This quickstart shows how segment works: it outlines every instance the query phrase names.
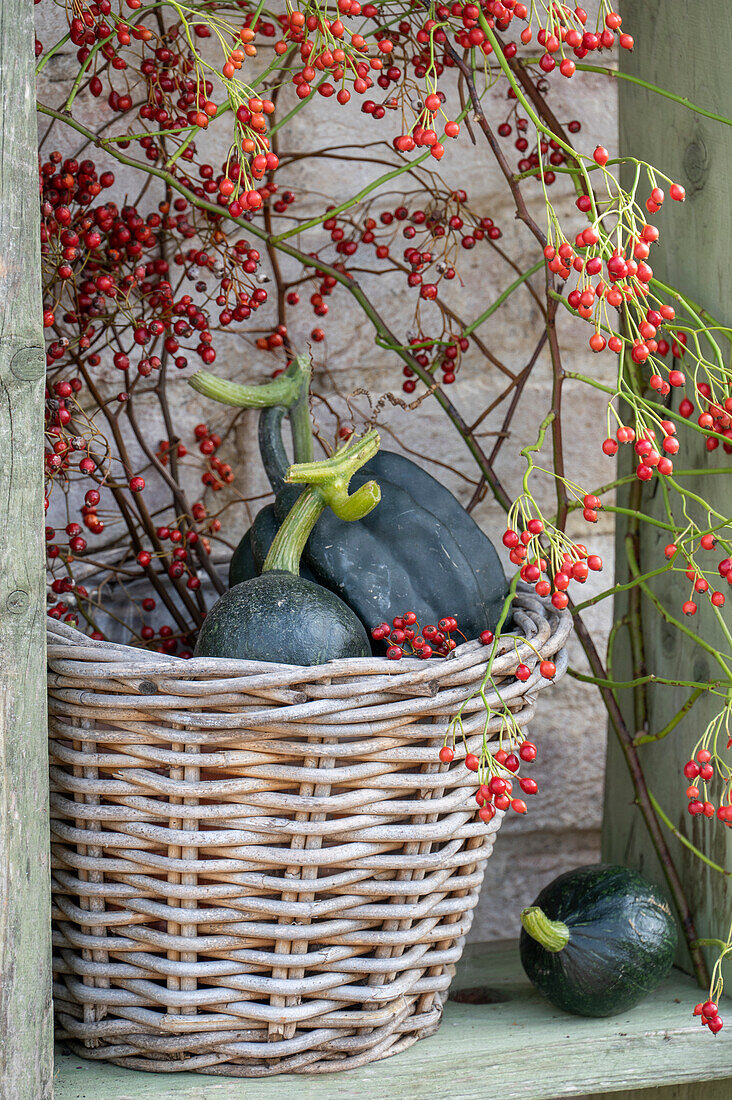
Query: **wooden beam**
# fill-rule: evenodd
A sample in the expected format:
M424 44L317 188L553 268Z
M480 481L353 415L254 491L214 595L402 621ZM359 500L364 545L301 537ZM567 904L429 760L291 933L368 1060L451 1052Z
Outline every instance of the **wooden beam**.
M45 358L43 350L36 123L35 112L33 0L2 0L0 7L0 976L0 1096L15 1100L43 1100L52 1096L52 1026L50 984L50 914L45 667L45 589L43 527L43 415Z
M463 1001L448 1000L439 1032L393 1057L341 1073L284 1075L252 1079L184 1073L154 1074L87 1060L66 1051L57 1058L56 1100L249 1100L289 1100L294 1095L300 1100L474 1100L475 1096L495 1094L506 1100L545 1100L570 1096L575 1100L598 1100L608 1094L607 1100L630 1100L635 1095L621 1090L644 1089L638 1100L725 1100L732 1095L732 1066L724 1031L716 1041L689 1013L696 991L690 978L675 970L659 989L633 1010L614 1017L589 1019L570 1015L552 1007L533 990L521 967L517 942L468 945L457 969L453 990L470 990ZM682 1090L666 1098L664 1086L671 1084Z
M729 1100L732 1089L732 1083L729 1079L721 1081L710 1081L682 1084L666 1087L617 1092L611 1094L603 1093L596 1093L581 1097L575 1100Z
M643 158L686 187L687 199L682 206L667 199L655 220L662 233L650 259L656 276L686 293L726 324L732 321L729 299L732 206L729 189L732 176L732 128L694 114L684 106L659 97L632 83L619 80L621 154ZM715 113L732 117L732 84L729 78L729 44L732 40L732 7L713 0L698 0L691 9L685 0L647 0L643 3L624 3L625 20L636 41L632 54L620 50L622 70L668 89ZM709 720L720 710L720 697L701 699L667 739L641 748L641 759L651 790L675 826L710 859L732 871L732 833L715 820L692 818L687 813L682 767ZM662 885L663 875L633 799L624 761L611 732L609 740L603 844L605 859L636 867ZM732 880L710 869L665 831L695 917L699 937L726 937L731 917ZM640 608L646 670L668 676L705 681L716 678L715 661L676 629L663 622L645 598ZM722 448L708 455L701 437L683 431L683 468L714 466L730 470L729 475L685 479L684 484L729 516L732 497L732 466ZM654 686L647 693L649 732L661 731L690 695L689 689ZM658 568L667 538L661 530L641 523L640 572ZM706 600L699 597L699 612L685 624L721 651L730 651ZM666 574L652 582L652 589L673 616L684 619L679 606L688 597L676 574ZM633 676L628 635L622 635L616 648L615 675L622 680ZM665 518L662 493L643 490L643 507L646 514ZM626 580L625 524L617 524L617 580ZM632 732L637 724L631 693L624 693L623 712ZM628 600L616 600L615 619L627 614ZM689 957L682 951L678 962L689 967ZM726 981L732 989L732 968L727 967ZM718 560L707 554L711 568Z

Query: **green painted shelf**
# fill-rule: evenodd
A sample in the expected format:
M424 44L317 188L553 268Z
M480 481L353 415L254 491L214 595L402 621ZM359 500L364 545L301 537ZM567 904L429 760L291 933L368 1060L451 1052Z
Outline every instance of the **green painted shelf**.
M556 1011L534 993L521 968L515 941L467 947L453 985L454 992L468 991L465 1001L449 1000L439 1032L395 1057L349 1072L320 1075L285 1075L255 1079L225 1078L186 1073L149 1074L86 1060L56 1047L55 1100L283 1100L294 1093L301 1100L425 1100L473 1100L479 1093L497 1093L505 1100L539 1100L671 1085L688 1087L697 1081L725 1082L704 1092L709 1098L732 1097L732 1036L724 1031L715 1038L692 1019L691 1009L699 996L692 979L675 970L660 990L631 1012L608 1019L583 1019Z

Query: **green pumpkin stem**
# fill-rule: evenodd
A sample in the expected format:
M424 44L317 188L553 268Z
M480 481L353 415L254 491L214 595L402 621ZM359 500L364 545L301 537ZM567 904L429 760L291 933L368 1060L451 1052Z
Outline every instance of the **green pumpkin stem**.
M298 575L301 555L312 529L326 507L330 507L340 519L354 521L364 517L378 504L381 494L376 481L369 481L352 494L347 493L352 475L377 453L380 441L378 433L373 429L359 440L338 451L327 460L294 465L288 470L286 482L308 485L306 489L294 504L274 539L261 571L282 570Z
M567 925L560 921L551 921L539 906L532 906L523 910L520 917L522 925L527 934L535 940L549 952L557 953L567 946L570 936L569 929Z
M282 411L277 419L271 415L277 410L287 410L292 434L294 455L296 463L313 461L313 442L309 408L309 389L311 373L311 359L306 353L295 356L284 372L274 380L257 385L243 385L221 379L207 371L199 371L188 381L194 390L218 402L240 408L257 408L262 410L260 417L260 443L268 477L276 493L280 490L286 462L284 447L281 438ZM266 440L262 446L262 436Z
M296 355L285 371L275 379L258 385L244 385L222 379L207 371L197 371L188 382L191 387L205 396L224 404L239 408L251 408L266 409L280 406L289 410L296 462L311 462L313 455L313 447L309 408L309 389L311 370L311 362L308 354Z
M293 444L293 451L296 463L305 463L313 460L313 438L309 404L310 363L307 359L307 372L303 377L298 395L289 408L289 414L290 426ZM306 357L298 356L295 362Z
M256 385L244 385L220 378L210 372L201 370L195 373L189 380L189 384L193 389L207 397L220 403L239 408L265 408L280 405L288 408L298 396L297 380L284 374L269 382Z

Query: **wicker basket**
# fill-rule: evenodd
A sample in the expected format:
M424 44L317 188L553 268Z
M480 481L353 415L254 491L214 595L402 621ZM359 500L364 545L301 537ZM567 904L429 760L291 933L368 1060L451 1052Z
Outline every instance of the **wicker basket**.
M49 620L49 675L55 1006L61 1036L79 1054L139 1069L246 1076L341 1070L393 1054L436 1030L456 961L460 956L502 814L486 826L475 818L475 777L461 763L465 749L458 740L455 763L447 769L436 760L448 722L484 676L488 650L475 641L461 645L447 661L351 659L311 668L209 659L183 660L89 639L68 626ZM512 677L519 659L534 667L538 658L522 636L564 671L570 620L529 595L518 595L513 613L517 635L503 637L492 676L520 726L531 720L542 681L535 667L526 684ZM469 750L481 746L486 709L479 698L468 701L464 714ZM489 730L495 735L501 720L492 715Z

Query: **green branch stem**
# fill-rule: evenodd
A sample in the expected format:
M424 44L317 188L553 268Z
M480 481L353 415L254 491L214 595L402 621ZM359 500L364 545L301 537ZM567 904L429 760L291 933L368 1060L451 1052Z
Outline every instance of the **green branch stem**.
M719 665L727 681L732 680L732 671L727 665L721 654L710 644L673 616L669 612L649 586L642 580L632 541L626 538L625 545L626 554L630 570L637 583L638 587L650 601L665 621L674 626L707 652Z
M677 103L695 113L728 126L732 126L732 119L705 109L692 102L689 98L680 96L660 86L621 70L609 67L590 64L578 60L574 62L576 70L593 73L628 82L644 88L654 94ZM537 57L522 59L521 64L525 67L538 63L541 58Z
M682 833L673 824L661 807L652 792L648 791L649 798L657 815L667 828L676 838L683 845L705 864L713 870L727 877L732 877L732 871L728 871L723 867L709 858L699 849ZM693 943L699 944L700 940L694 940Z
M692 687L703 692L713 692L715 687L719 685L720 681L702 683L658 676L654 674L647 674L633 679L622 681L610 677L602 678L584 673L569 667L568 673L573 679L600 687L605 687L614 689L628 689L649 684L658 684L666 686L682 687ZM645 738L636 738L633 743L638 744L645 743L645 740L657 740L656 735Z
M701 115L705 119L711 119L715 122L720 122L727 127L732 127L732 120L721 114L699 107L686 96L677 96L674 92L643 79L639 76L634 76L630 73L625 73L620 69L610 68L606 65L589 65L585 62L575 62L575 67L582 73L596 73L600 76L608 76L616 80L626 80L630 84L635 84L665 99L670 99L691 111Z
M700 684L696 686L682 706L665 727L655 733L645 733L636 735L633 742L636 746L660 741L670 734L690 711L698 699L709 693L716 694L716 690L720 685L720 681L714 681L707 684ZM680 682L674 686L691 686Z
M464 329L462 335L468 337L498 310L513 293L533 275L546 266L543 258L530 267L508 286L490 306Z
M70 39L70 32L69 32L42 54L40 59L35 69L36 77L40 75L47 63Z

